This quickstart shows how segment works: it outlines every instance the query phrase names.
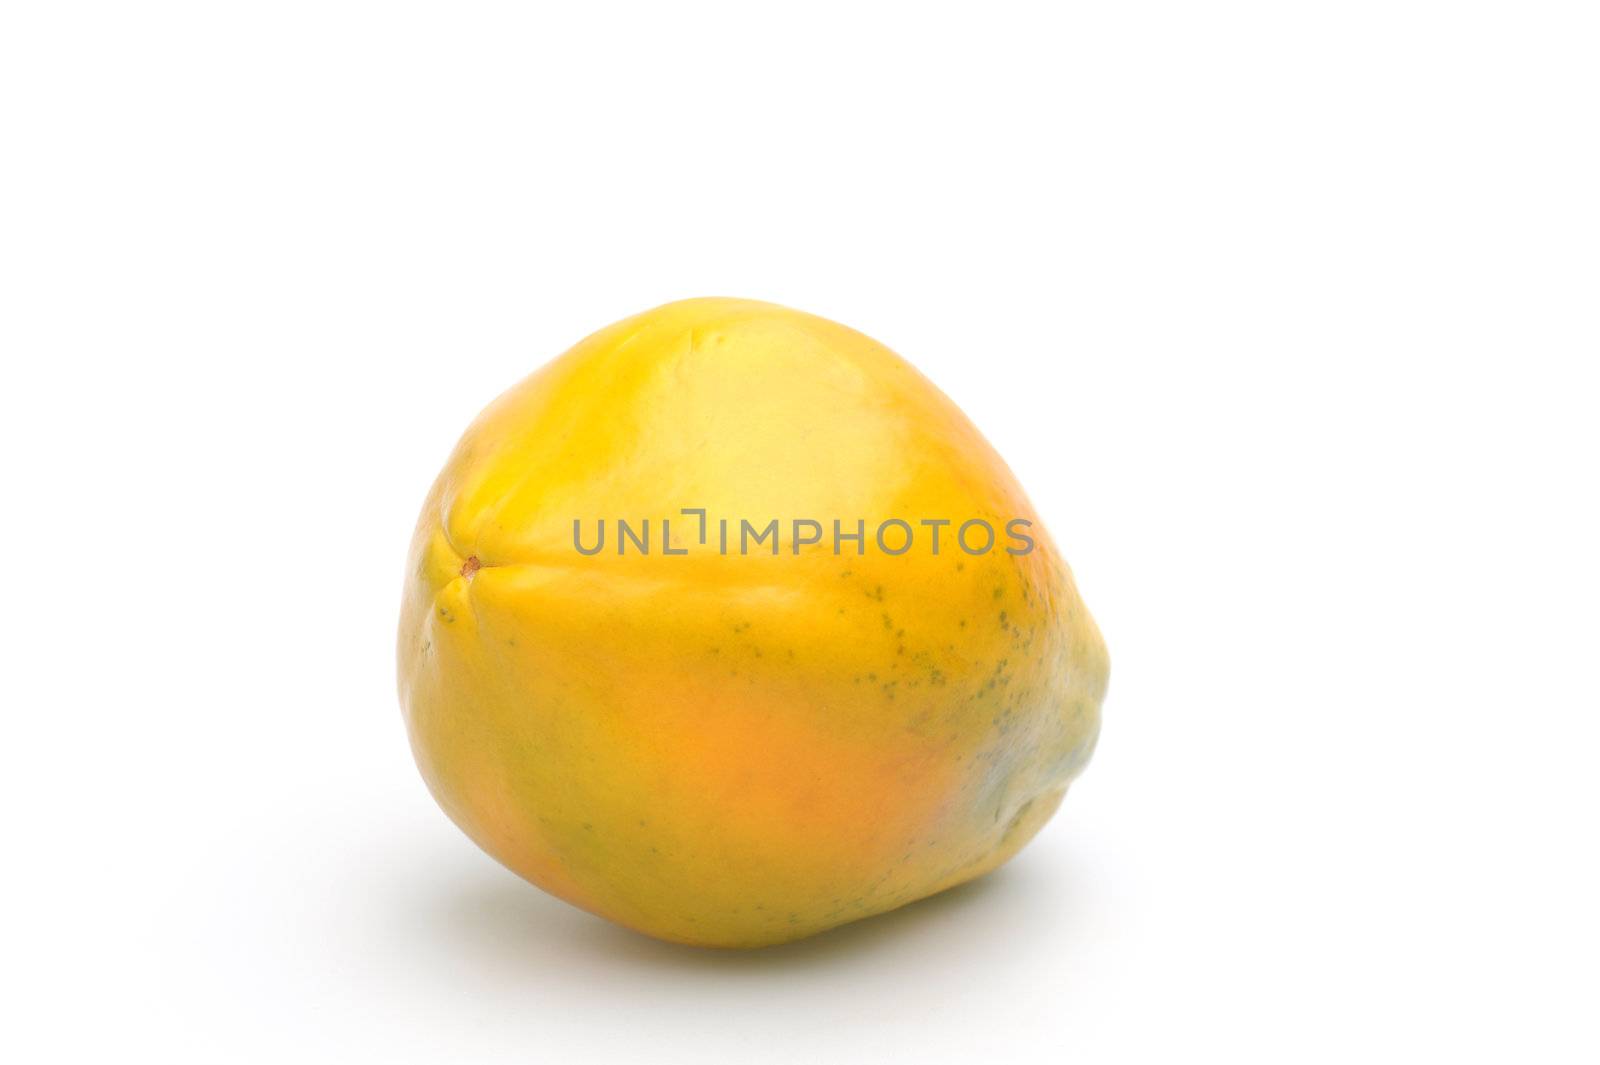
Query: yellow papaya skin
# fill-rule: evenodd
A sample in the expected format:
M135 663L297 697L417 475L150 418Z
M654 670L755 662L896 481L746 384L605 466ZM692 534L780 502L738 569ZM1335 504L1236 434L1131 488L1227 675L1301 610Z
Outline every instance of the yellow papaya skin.
M1103 642L1060 555L1009 469L957 407L899 356L864 335L825 319L763 302L720 298L677 301L596 332L495 400L467 430L427 497L410 547L398 638L399 698L421 775L444 811L484 850L524 878L568 902L653 937L688 944L746 949L793 940L912 902L990 872L1013 856L1050 818L1095 745L1110 666ZM970 554L955 539L958 526L978 518L997 531L992 550ZM915 533L904 554L882 551L874 533L889 518L902 518ZM778 518L780 537L739 554L740 519L758 530ZM650 533L649 553L617 537L617 518ZM794 546L793 519L816 520L821 541ZM834 519L848 535L864 522L864 543L833 540ZM598 554L580 553L574 540L591 549L601 519L609 536ZM735 539L725 555L718 546L720 519L729 519ZM923 520L945 519L937 554ZM1004 533L1019 518L1032 550Z

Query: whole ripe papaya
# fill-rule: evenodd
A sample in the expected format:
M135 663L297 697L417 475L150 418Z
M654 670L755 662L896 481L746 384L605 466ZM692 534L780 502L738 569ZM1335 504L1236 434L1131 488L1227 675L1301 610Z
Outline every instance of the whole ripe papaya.
M700 298L666 305L600 330L498 398L469 428L426 498L410 550L398 642L400 697L416 761L437 802L474 841L509 868L557 897L652 936L695 945L751 947L787 941L891 909L987 873L1013 856L1050 817L1094 748L1109 668L1105 647L1064 563L1009 469L957 407L899 356L864 335L828 320L762 302Z

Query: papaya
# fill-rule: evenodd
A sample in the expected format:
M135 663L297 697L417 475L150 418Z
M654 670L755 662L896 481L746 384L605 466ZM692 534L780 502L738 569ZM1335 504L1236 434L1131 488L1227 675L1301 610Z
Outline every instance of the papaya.
M1049 819L1095 747L1110 666L1103 641L1054 542L1006 464L953 402L888 347L833 321L760 301L714 298L673 302L599 330L500 396L468 428L427 495L409 550L398 637L399 696L412 750L425 782L446 814L487 853L542 890L612 921L666 941L746 949L790 941L906 904L988 873L1015 855Z

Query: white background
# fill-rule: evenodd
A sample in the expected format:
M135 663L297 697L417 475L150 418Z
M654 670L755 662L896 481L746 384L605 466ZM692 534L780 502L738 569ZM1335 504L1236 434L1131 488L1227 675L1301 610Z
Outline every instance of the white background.
M1600 991L1600 733L1596 385L1600 340L1600 32L1592 3L1152 3L1098 4L7 4L0 19L0 430L5 469L3 1025L8 1061L743 1062L1596 1061ZM903 352L958 401L1008 458L1063 546L1112 649L1113 675L1100 752L1054 822L1012 865L980 885L794 946L745 956L655 944L549 900L478 853L435 809L410 762L394 694L393 636L406 542L424 491L460 430L489 398L593 329L666 300L708 293L768 298L848 322Z

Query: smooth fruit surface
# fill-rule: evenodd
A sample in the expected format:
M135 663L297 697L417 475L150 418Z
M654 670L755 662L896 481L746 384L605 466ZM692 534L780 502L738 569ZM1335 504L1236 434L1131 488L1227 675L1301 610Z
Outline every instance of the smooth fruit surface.
M427 497L411 544L399 635L400 697L417 765L442 808L476 843L515 872L564 900L650 935L690 944L745 947L784 942L904 904L989 872L1017 852L1049 818L1094 747L1109 667L1104 645L1060 556L1009 469L957 407L900 357L864 335L813 315L742 299L697 299L662 306L597 332L498 398L469 428ZM997 530L992 550L971 554L955 541L956 527L978 518ZM915 531L905 553L882 551L874 532L895 517ZM738 553L741 519L761 531L777 518L781 540ZM794 549L793 520L815 520L825 534ZM617 518L650 532L649 552L618 536ZM1012 519L1028 521L1029 552L1004 533ZM926 520L947 520L935 554ZM718 546L721 519L735 530L728 554ZM834 542L834 522L865 540ZM906 538L896 527L886 535L891 551Z

